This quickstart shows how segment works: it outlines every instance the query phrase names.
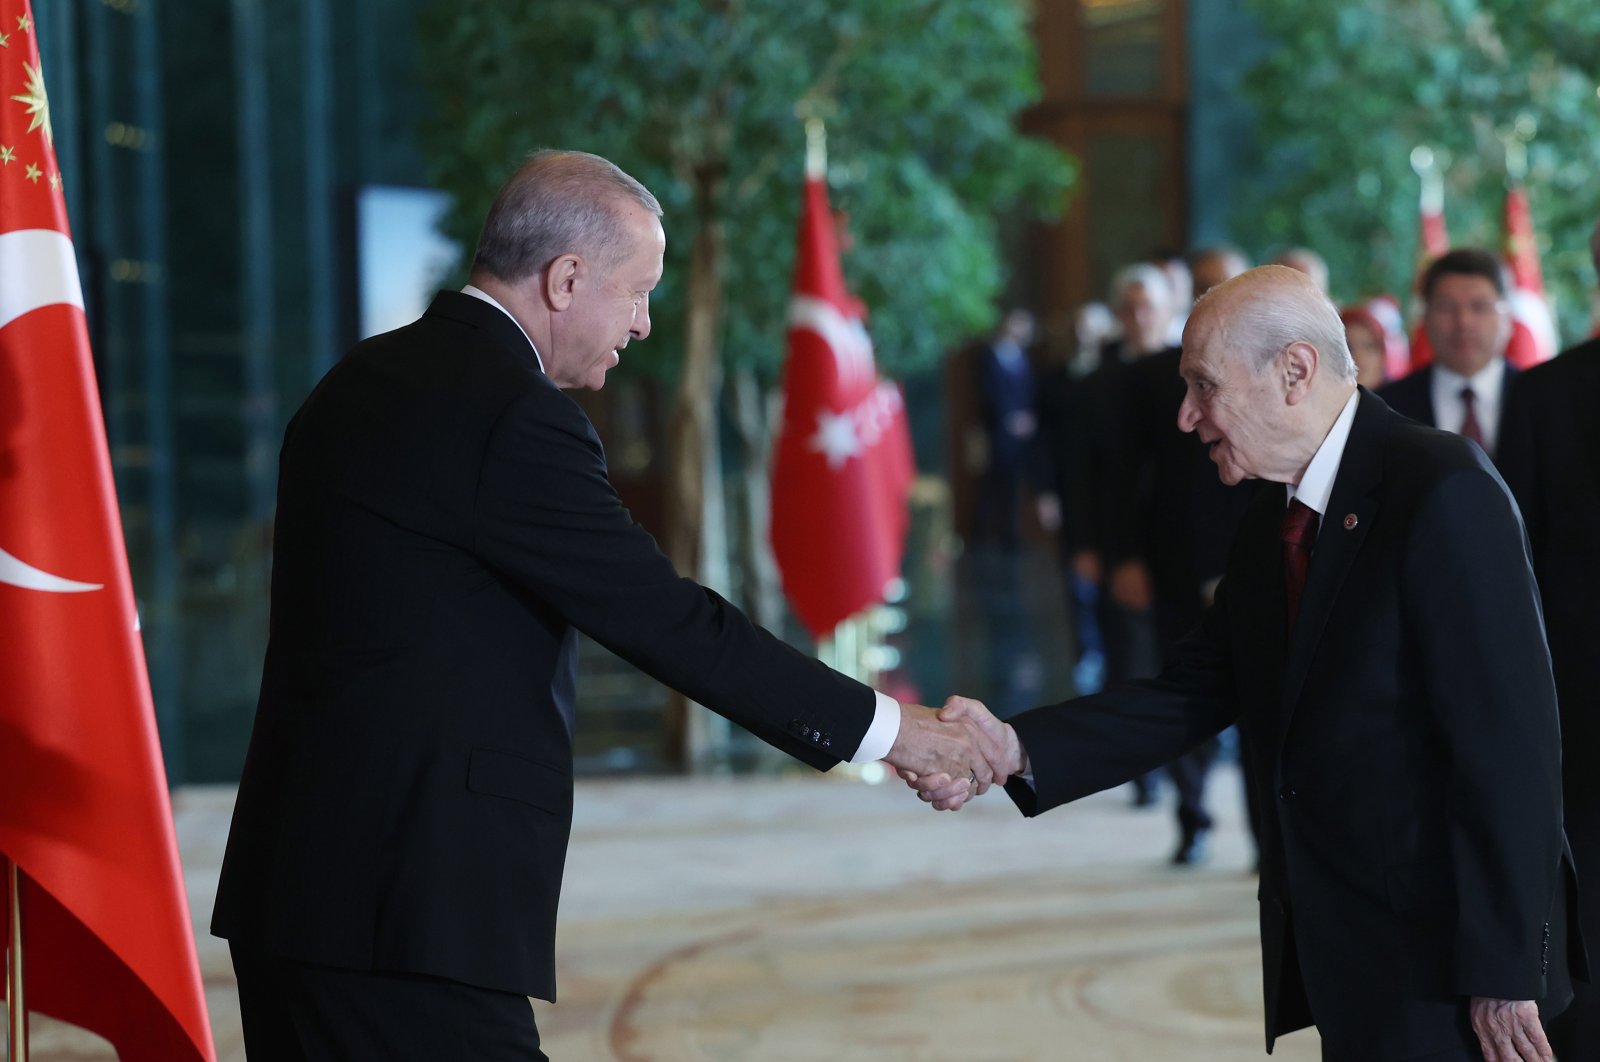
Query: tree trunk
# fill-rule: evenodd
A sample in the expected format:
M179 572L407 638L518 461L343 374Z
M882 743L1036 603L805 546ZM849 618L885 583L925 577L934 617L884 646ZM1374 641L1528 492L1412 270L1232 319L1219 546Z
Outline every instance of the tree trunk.
M726 549L716 411L721 382L720 345L723 299L724 232L718 212L722 175L707 168L696 172L698 226L691 245L686 298L685 342L681 376L670 425L665 550L680 573L705 582L714 575L707 563L708 551L725 567ZM669 700L665 722L666 758L672 765L693 770L704 766L711 751L711 733L705 713L676 692Z
M750 369L740 370L731 377L727 390L731 414L740 439L742 468L738 501L739 539L736 545L739 566L738 579L743 609L759 624L775 631L782 621L783 603L779 574L770 546L771 483L770 472L773 444L771 428L773 421L772 399Z

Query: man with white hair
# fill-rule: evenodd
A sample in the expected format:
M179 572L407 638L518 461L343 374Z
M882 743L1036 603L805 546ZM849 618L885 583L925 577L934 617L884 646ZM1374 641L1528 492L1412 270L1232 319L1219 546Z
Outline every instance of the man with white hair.
M995 722L978 702L952 698L942 716L977 719L1009 752L996 769L1013 775L1008 792L1028 816L1127 780L1237 722L1253 738L1247 768L1264 794L1260 897L1267 1041L1315 1023L1327 1061L1548 1062L1552 1056L1541 1022L1571 999L1570 974L1587 975L1573 902L1572 869L1562 825L1560 750L1555 691L1526 541L1515 503L1481 450L1455 435L1414 424L1359 387L1336 309L1306 276L1268 265L1223 284L1198 304L1185 333L1181 372L1187 388L1178 423L1204 441L1224 482L1267 479L1239 531L1214 606L1159 677ZM938 776L911 781L938 808L959 807L969 792L968 780Z

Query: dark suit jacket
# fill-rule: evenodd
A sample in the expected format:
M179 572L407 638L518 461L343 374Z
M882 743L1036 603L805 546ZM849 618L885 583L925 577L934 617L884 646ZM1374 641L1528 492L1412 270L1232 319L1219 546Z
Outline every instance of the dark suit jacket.
M416 972L553 1000L556 908L571 819L575 635L580 630L644 670L819 769L854 754L873 716L873 692L777 641L713 592L677 575L646 532L633 523L610 486L602 447L582 410L539 371L530 344L508 316L470 295L442 292L419 322L360 344L320 383L288 427L281 458L269 642L260 700L225 857L212 931L284 956L349 968Z
M1377 394L1396 411L1426 426L1437 427L1432 402L1432 379L1434 365L1430 363L1397 380L1387 383L1378 389ZM1513 389L1513 381L1519 372L1518 368L1508 362L1506 366L1500 408L1501 423L1504 423L1508 393ZM1496 447L1501 446L1497 436Z
M1107 548L1107 566L1129 559L1142 560L1149 568L1161 626L1181 636L1198 623L1203 610L1202 585L1223 575L1232 539L1259 484L1225 485L1220 479L1207 447L1195 433L1182 432L1176 421L1187 388L1179 372L1181 348L1173 347L1140 359L1127 367L1126 407L1121 414L1128 426L1124 471L1115 485L1115 502L1122 514L1113 520L1121 533Z
M1563 740L1567 753L1569 798L1581 792L1590 803L1600 799L1600 772L1593 768L1600 745L1600 654L1595 645L1595 618L1600 599L1600 339L1594 339L1522 374L1507 397L1498 464L1519 503L1530 539L1534 567L1540 583L1562 717ZM1600 867L1580 867L1587 881L1600 883Z
M1502 482L1478 449L1454 435L1413 425L1364 391L1311 562L1298 623L1287 637L1280 526L1286 498L1281 486L1260 490L1238 533L1216 604L1159 677L1020 715L1011 720L1030 758L1035 788L1013 781L1007 789L1027 815L1123 782L1168 761L1235 721L1250 733L1251 771L1263 800L1261 903L1267 1041L1310 1023L1313 1011L1330 1058L1398 1059L1461 1045L1453 1017L1465 995L1564 1002L1569 996L1568 941L1568 860L1561 823L1559 739L1553 683L1522 527Z

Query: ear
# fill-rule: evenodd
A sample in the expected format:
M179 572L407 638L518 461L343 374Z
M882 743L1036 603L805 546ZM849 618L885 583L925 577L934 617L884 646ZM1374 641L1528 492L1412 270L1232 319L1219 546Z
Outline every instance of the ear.
M1285 387L1286 402L1291 405L1299 404L1308 397L1319 365L1320 355L1315 346L1305 341L1295 341L1285 348L1279 358L1279 367Z
M550 308L555 311L565 311L572 303L576 289L583 281L586 275L586 267L581 257L574 253L567 253L556 258L547 268L543 277L542 294Z

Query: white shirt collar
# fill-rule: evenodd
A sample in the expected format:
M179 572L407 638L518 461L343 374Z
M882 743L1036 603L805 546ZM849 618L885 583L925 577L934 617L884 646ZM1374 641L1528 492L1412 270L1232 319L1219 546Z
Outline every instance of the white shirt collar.
M1473 407L1484 449L1492 455L1496 447L1507 364L1503 356L1494 358L1481 370L1468 378L1447 369L1441 364L1434 362L1430 391L1435 423L1439 428L1458 432L1466 416L1466 406L1462 399L1463 391L1469 387L1473 395Z
M521 325L509 311L495 299L487 293L473 285L469 284L461 289L462 293L472 296L491 305L507 316L518 327L533 350L541 372L545 372L541 357L536 346Z
M1287 498L1291 501L1297 498L1321 516L1326 514L1335 480L1349 436L1361 394L1358 388L1351 395L1306 469L1299 483L1288 485Z
M1470 377L1455 373L1436 361L1434 365L1434 385L1436 389L1442 388L1452 395L1458 395L1462 388L1470 386L1479 400L1499 394L1507 363L1503 355L1491 359L1484 367Z

